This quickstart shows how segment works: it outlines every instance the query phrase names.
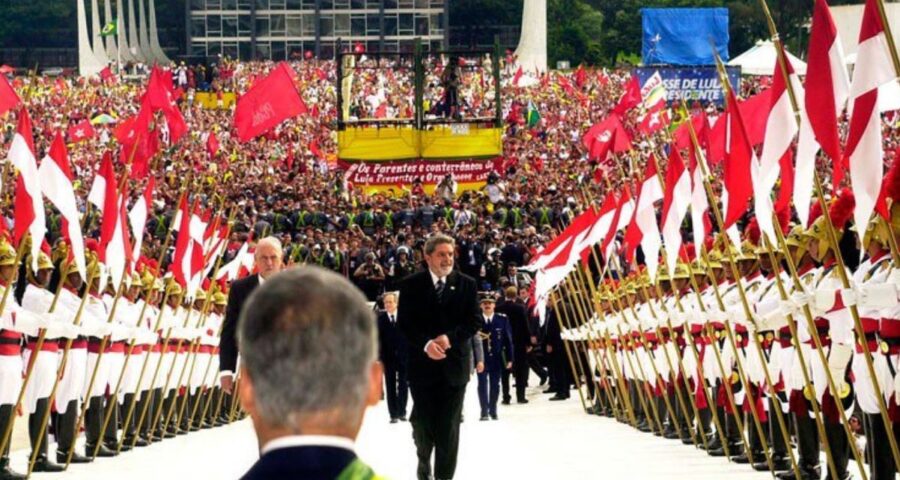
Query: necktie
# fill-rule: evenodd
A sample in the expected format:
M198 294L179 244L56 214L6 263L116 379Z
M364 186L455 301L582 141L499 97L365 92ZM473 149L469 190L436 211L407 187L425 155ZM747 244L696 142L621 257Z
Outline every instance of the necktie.
M389 319L392 324L396 323L395 322L395 316L393 315L389 315Z
M440 301L442 299L442 295L445 287L445 283L443 279L439 279L435 286L436 295Z

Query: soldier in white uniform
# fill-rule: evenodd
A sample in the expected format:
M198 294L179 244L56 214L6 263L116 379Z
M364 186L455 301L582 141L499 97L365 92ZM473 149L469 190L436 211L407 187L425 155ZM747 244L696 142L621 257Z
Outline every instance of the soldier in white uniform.
M29 431L32 448L39 451L33 471L42 472L63 472L63 467L51 461L47 456L48 444L47 431L39 435L43 418L51 407L49 399L55 380L59 364L59 339L64 337L66 330L61 328L61 323L52 321L49 311L55 295L47 289L53 268L51 258L41 251L37 263L37 271L33 272L31 258L26 258L26 278L19 279L19 286L27 282L21 295L16 297L23 309L22 316L31 316L36 326L46 329L44 340L38 350L38 343L40 332L36 329L25 332L27 336L27 349L23 361L26 366L34 355L32 373L25 391L26 408L29 414Z
M22 374L24 367L22 360L22 344L24 329L22 324L25 320L19 318L19 307L10 299L5 306L4 310L0 316L0 433L5 432L9 422L14 421L14 409L22 383ZM14 280L16 251L5 239L0 239L0 297ZM12 480L24 480L26 476L10 470L9 461L9 441L4 451L0 453L0 478Z
M112 374L110 366L110 357L105 352L101 355L101 346L105 350L109 350L111 338L108 338L104 346L104 337L110 337L113 332L112 325L109 321L109 311L101 296L100 289L100 281L99 277L90 281L88 296L82 320L82 331L88 339L88 345L87 366L83 396L88 404L84 420L84 425L86 440L85 448L86 456L93 458L95 448L99 457L111 457L116 454L115 449L103 444L102 424L105 413L104 402L109 379Z
M54 421L56 428L57 448L56 457L58 463L64 463L77 437L76 430L76 422L81 410L82 395L86 381L88 341L83 329L78 325L77 330L78 336L72 339L62 377L59 381L55 401L56 410L59 414ZM79 291L85 286L80 274L70 264L68 273L60 291L57 307L57 311L66 315L64 320L74 325L75 317L82 302L82 297ZM96 258L90 250L87 254L87 275L96 277L100 274ZM90 459L74 451L70 463L88 463ZM59 258L66 258L68 254L65 244L60 244L54 253ZM90 314L85 308L79 319L79 325L83 325ZM91 320L87 320L88 324L96 323ZM60 346L64 349L65 344Z

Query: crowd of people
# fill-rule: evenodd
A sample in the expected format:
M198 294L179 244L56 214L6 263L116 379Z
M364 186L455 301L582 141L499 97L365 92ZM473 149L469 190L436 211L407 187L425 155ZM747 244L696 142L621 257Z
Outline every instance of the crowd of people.
M567 330L552 314L545 323L534 309L530 275L520 270L577 215L596 205L602 193L630 186L652 154L665 166L661 146L671 141L669 128L647 135L636 134L644 112L637 108L619 112L626 130L633 134L633 151L613 167L592 160L581 136L615 109L632 76L628 70L586 69L525 75L509 55L500 66L504 147L482 189L457 191L452 178L434 190L420 182L374 193L347 181L337 157L337 66L334 61L311 59L290 62L298 89L310 113L288 120L252 142L240 143L231 127L234 110L220 102L214 107L197 101L199 93L242 93L276 66L275 62L222 60L212 67L173 65L173 83L189 134L170 146L164 121L159 120L164 146L150 166L156 185L143 243L143 256L171 261L171 243L165 241L174 224L180 195L186 192L205 208L233 218L223 263L233 260L245 243L270 236L279 239L285 264L315 264L349 278L381 312L382 352L389 378L386 394L394 422L406 418L402 359L388 359L395 347L389 337L401 279L423 268L422 246L428 236L442 231L455 239L458 269L477 281L483 315L490 327L474 337L473 371L478 374L483 420L498 418L497 402L512 403L511 388L523 404L531 370L555 399L566 400L574 383L592 388L598 412L611 414L614 407L639 407L622 393L642 384L634 379L619 392L592 377L614 378L613 370L590 363L605 350ZM99 216L89 208L87 200L103 152L118 150L114 134L117 123L137 113L145 84L114 75L105 79L57 78L36 75L15 77L11 81L32 118L36 157L43 158L55 133L92 119L94 133L85 139L68 138L68 156L81 212L86 212L85 235L99 238ZM436 59L429 59L425 99L433 117L479 118L492 116L494 80L484 60ZM387 59L357 59L349 102L351 120L409 120L414 100L410 66ZM168 384L146 385L148 409L166 412L162 430L124 431L134 445L228 419L228 396L206 416L171 422L171 411L205 411L220 394L208 377L183 380L182 384L204 393L196 399ZM92 439L83 461L122 448L114 428L104 445L96 413L105 410L102 395L71 393L71 401L85 401ZM0 208L7 230L13 226L15 171L7 166L2 173L4 200ZM52 428L65 464L73 458L62 443L74 419L53 417ZM55 249L64 248L59 213L48 209L48 243ZM180 332L177 343L205 344L218 327L213 319L208 330ZM641 401L641 428L675 424ZM18 116L14 110L4 117L0 157L5 159ZM20 283L25 279L45 297L50 280L23 268ZM50 390L34 396L30 413L39 428ZM764 89L765 80L745 78L740 90L746 98ZM158 279L135 278L136 289L159 293ZM886 121L884 142L890 151L897 147L895 125ZM54 470L52 460L38 450L36 470ZM145 179L129 183L133 201L144 191ZM61 278L60 254L43 265ZM538 123L527 122L526 111L532 107L541 113ZM88 348L106 336L99 332L86 336ZM719 115L719 107L711 104L704 108L711 121ZM95 317L114 308L110 297ZM115 167L122 176L128 174L125 161ZM12 478L5 456L0 471ZM128 393L134 398L142 386L134 384ZM444 104L452 89L453 105ZM20 294L15 303L27 309ZM215 358L215 345L206 353Z

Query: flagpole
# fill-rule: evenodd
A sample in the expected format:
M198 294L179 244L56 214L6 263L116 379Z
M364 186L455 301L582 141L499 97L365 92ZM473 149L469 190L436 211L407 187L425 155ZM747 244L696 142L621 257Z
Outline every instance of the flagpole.
M210 286L207 291L205 303L203 307L203 313L201 318L198 322L198 328L203 328L208 320L209 310L212 304L213 291L216 284L215 281L211 281ZM188 382L190 382L195 367L200 345L200 340L198 336L193 347L191 366L188 375ZM176 425L181 425L181 421L188 401L188 395L190 391L190 386L189 385L176 418ZM220 254L217 257L212 276L213 280L217 275L219 270L224 256ZM231 207L226 222L227 228L229 229L234 220L235 211L235 207ZM218 225L216 225L212 232L218 231ZM217 216L215 224L218 223L219 217ZM191 422L187 428L190 429ZM197 388L202 389L202 385ZM225 238L229 237L226 233Z
M118 377L115 387L110 394L111 401L107 407L102 425L101 432L106 431L114 409L118 408L117 396L125 377L129 362L137 342L137 338L133 338L130 343L124 359L123 365ZM161 265L162 262L171 240L172 222L167 227L162 247L158 256L157 265ZM148 286L144 286L146 291L144 302L138 319L138 323L142 322L149 306L149 297L153 290L153 285ZM145 360L141 370L141 374L138 379L136 388L140 390L140 383L142 375L146 366L146 360L150 357L148 355ZM184 181L177 205L180 205L182 198L186 195ZM100 448L100 442L98 442L94 449L92 457L96 457ZM136 400L140 392L136 391L132 399L132 405ZM122 425L127 427L129 418ZM153 329L154 333L158 328L158 323Z
M30 456L27 473L26 477L31 475L43 442L51 411L51 407L54 403L59 384L64 374L67 363L69 353L75 338L67 338L60 363L54 380L54 384L48 399L48 406L43 415L37 437L37 444L32 447L32 455ZM88 274L87 285L81 299L77 312L73 321L73 325L77 327L81 325L81 318L90 290L89 286L93 279L92 275ZM64 276L60 281L60 286L66 281ZM37 355L38 351L34 351L33 356Z
M834 254L841 283L844 289L852 288L847 273L835 227L828 212L829 208L824 196L822 184L817 171L813 168L814 189L819 201ZM868 374L876 395L883 423L888 432L892 431L892 426L888 411L874 367L872 355L867 342L862 340L861 344ZM785 82L785 86L798 124L800 110L787 67L783 48L777 48L777 62ZM895 73L900 73L900 64L881 0L875 0L883 25L894 65ZM858 339L865 339L865 333L856 305L850 305L849 309L854 322L855 330ZM770 33L777 42L777 46L782 47L779 36L765 0L760 0L767 19L767 23ZM887 435L895 466L900 472L900 449L895 435ZM858 452L854 451L855 455L864 480L867 479ZM829 385L833 391L834 384L830 371L826 368ZM865 226L858 226L860 239L863 235ZM811 317L808 306L804 310L807 317ZM820 345L818 345L820 357L825 357ZM838 392L832 391L835 400L839 399ZM893 237L893 230L889 228L889 237ZM730 89L727 79L723 86ZM818 339L817 331L813 337Z
M708 198L713 201L709 202L710 208L713 212L725 243L724 249L731 265L733 275L738 286L745 312L749 311L749 306L746 302L746 297L737 271L729 237L724 229L724 221L711 185L709 181L710 175L707 167L689 116L687 124L694 150L698 152L698 164L701 170L705 190ZM826 453L826 459L833 476L837 477L835 465L831 453L831 449L828 441L824 434L824 423L817 421L821 434ZM717 281L714 277L710 276L710 280L720 309L724 311L724 305L718 288ZM775 390L767 364L763 357L761 361L766 379L767 386L774 394ZM776 414L783 434L787 433L784 423L781 408L776 408ZM762 349L757 338L753 336L758 354L762 357ZM795 475L799 475L798 466L795 460L791 462L795 470ZM772 399L780 407L781 402L777 395L772 395ZM730 322L726 320L726 329L731 339ZM724 75L721 79L723 86L728 85L728 79ZM708 253L703 249L707 265L709 262ZM790 459L794 459L793 452L790 450ZM748 313L748 320L753 320ZM790 445L790 441L785 444Z

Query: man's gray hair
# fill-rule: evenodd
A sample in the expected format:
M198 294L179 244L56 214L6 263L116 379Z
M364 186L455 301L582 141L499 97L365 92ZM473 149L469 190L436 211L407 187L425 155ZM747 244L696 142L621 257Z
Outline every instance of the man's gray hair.
M364 295L346 279L332 272L316 267L299 267L286 270L274 276L257 289L244 306L238 325L238 339L242 362L252 380L259 415L268 425L294 428L306 417L320 413L336 412L339 418L351 422L364 406L368 395L370 367L376 359L377 339L374 314L367 306Z
M455 247L455 240L451 237L440 233L438 233L433 235L427 239L424 246L424 250L425 254L430 255L434 252L438 245L444 244L448 244Z
M261 246L269 246L273 248L281 254L283 253L283 246L281 241L276 237L272 236L268 236L258 241L256 247L256 251L259 251Z
M397 302L399 298L399 291L387 291L389 292L385 292L382 296L382 300L388 299L387 298L387 297L391 297L393 298L395 302Z

